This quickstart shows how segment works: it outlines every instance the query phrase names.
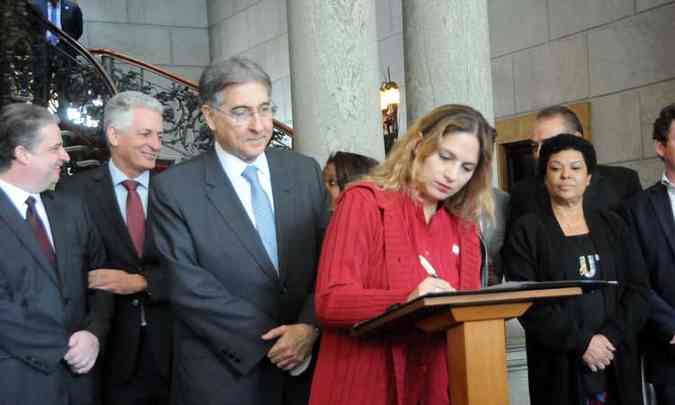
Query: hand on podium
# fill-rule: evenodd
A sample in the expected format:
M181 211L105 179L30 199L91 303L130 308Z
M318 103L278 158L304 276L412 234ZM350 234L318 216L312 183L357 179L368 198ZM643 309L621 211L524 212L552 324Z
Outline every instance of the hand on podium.
M421 296L432 293L449 292L455 291L455 289L446 281L437 277L430 276L424 279L410 294L407 298L407 302L415 299Z

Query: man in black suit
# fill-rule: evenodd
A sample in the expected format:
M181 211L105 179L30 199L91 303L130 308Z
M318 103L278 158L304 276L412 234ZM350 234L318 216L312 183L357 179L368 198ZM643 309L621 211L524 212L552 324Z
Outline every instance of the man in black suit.
M40 105L47 106L50 100L52 86L58 98L58 116L65 117L69 97L67 95L69 78L79 71L79 66L75 61L78 53L75 49L61 41L54 31L44 29L42 38L33 44L33 50L32 54L34 74L33 90L35 103ZM83 19L82 12L78 4L69 0L31 0L32 6L46 19L76 40L80 38L83 32Z
M83 17L82 12L78 4L69 0L31 0L34 7L48 20L53 24L60 28L74 39L78 41L83 32ZM52 35L48 34L48 41L53 41L54 46L58 41L58 39L51 39Z
M148 195L152 182L150 172L154 167L161 145L163 107L159 101L142 93L130 91L117 94L107 102L104 113L104 127L111 154L111 161L98 168L83 172L68 179L63 185L64 190L80 195L90 209L95 224L103 238L108 260L105 270L96 270L89 273L89 287L115 293L115 311L104 363L105 404L110 405L168 404L169 395L171 347L171 321L167 300L167 287L165 273L159 266L154 244L145 231Z
M642 335L645 351L645 369L647 380L654 385L658 405L675 405L675 123L675 103L663 108L654 124L653 136L657 153L663 162L665 169L660 181L628 201L623 211L640 244L642 254L649 274L651 287L649 320Z
M107 293L87 291L87 271L101 265L105 258L99 235L91 224L87 211L76 197L49 192L57 182L62 166L69 158L63 147L57 119L44 108L29 104L11 104L0 110L0 249L3 253L0 262L0 404L35 404L90 405L95 403L95 383L92 370L109 326L110 301Z
M167 269L171 286L169 294L175 313L175 350L173 400L178 405L307 404L311 379L311 353L318 336L314 311L313 290L323 234L328 221L330 201L322 181L320 168L314 160L292 152L265 149L272 136L274 107L271 102L271 84L269 76L254 62L240 57L210 65L203 73L199 84L203 114L215 137L215 148L194 159L168 169L156 177L150 195L152 211L151 224L163 267Z
M620 207L621 202L641 191L641 187L638 175L634 170L622 167L597 165L592 177L591 182L584 195L584 209L586 213L598 210L610 209L614 210ZM539 149L545 140L563 133L568 133L583 137L583 128L576 114L568 108L563 106L553 106L540 111L537 115L531 139L534 147L534 158L538 158ZM511 198L511 206L509 224L513 224L520 216L530 212L541 213L550 211L550 205L549 198L542 179L538 176L534 175L515 184L510 192Z

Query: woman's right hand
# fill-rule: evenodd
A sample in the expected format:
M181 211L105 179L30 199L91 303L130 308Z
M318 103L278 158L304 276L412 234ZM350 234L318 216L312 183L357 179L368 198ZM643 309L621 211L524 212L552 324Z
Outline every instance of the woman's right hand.
M408 297L406 303L414 299L427 294L432 293L451 292L456 290L448 282L442 279L434 277L427 277L412 291Z
M582 357L583 360L590 369L594 372L605 369L614 359L614 354L615 348L609 340L604 335L598 334L592 337L585 352Z

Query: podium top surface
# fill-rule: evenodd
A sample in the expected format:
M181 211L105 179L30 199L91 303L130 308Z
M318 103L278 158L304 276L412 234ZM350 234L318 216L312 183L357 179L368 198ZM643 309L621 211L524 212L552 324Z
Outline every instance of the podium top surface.
M406 303L394 305L385 312L373 318L357 323L352 327L351 334L355 336L365 336L374 332L402 322L422 319L439 311L453 307L477 306L536 301L581 295L584 292L607 287L611 285L617 285L617 281L575 280L569 281L533 282L509 282L478 290L468 290L428 294Z

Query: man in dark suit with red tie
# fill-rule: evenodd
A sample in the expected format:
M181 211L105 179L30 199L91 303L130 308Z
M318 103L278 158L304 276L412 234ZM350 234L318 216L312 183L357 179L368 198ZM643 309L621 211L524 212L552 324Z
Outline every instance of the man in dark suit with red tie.
M633 198L627 203L623 212L627 220L640 244L641 251L635 253L643 256L650 279L651 292L650 297L650 311L647 325L642 334L645 353L645 372L647 380L654 385L658 405L675 405L675 123L675 103L663 108L654 124L653 137L657 154L664 163L664 173L658 182Z
M148 193L152 182L150 173L159 154L163 107L155 98L138 92L128 91L116 95L105 104L104 127L111 154L111 160L99 168L76 175L64 182L63 189L81 196L91 211L93 220L103 238L108 259L107 269L89 272L89 287L113 292L115 296L115 312L104 363L104 404L168 404L171 351L171 319L166 299L167 291L165 272L159 268L155 249L146 227Z
M94 366L109 326L109 293L87 291L87 271L104 263L104 252L99 235L91 224L87 211L76 197L50 192L59 178L62 165L70 159L63 147L57 118L44 108L29 104L11 104L0 110L0 253L0 404L24 404L91 405L95 404Z

